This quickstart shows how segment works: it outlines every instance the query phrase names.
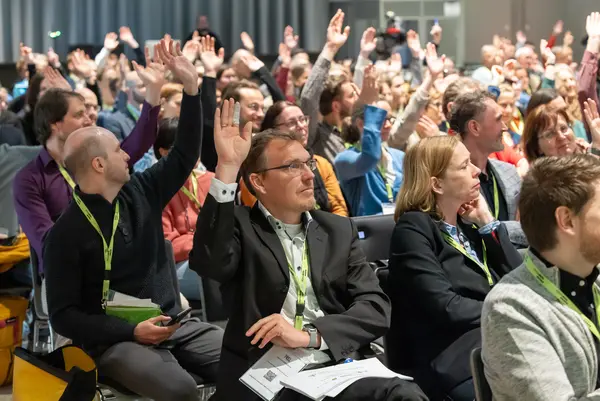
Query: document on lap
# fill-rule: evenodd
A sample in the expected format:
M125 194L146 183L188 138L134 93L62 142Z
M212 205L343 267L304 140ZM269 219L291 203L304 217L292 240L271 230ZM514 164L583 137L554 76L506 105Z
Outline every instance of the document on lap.
M106 305L106 314L109 315L121 318L133 324L137 324L141 322L160 315L161 311L160 306L152 302L151 299L141 299L111 290L109 293L109 299Z
M401 375L390 370L386 367L376 358L372 358L364 360L341 364L324 368L301 372L281 379L281 383L284 387L289 388L313 400L321 400L327 397L335 397L352 384L357 381L364 378L392 378L397 377L404 380L414 380L410 377Z
M271 401L284 386L279 381L295 375L309 365L326 363L330 360L329 356L325 353L321 351L304 349L300 348L296 349L289 349L273 345L273 347L266 353L245 373L240 377L240 381L265 401Z

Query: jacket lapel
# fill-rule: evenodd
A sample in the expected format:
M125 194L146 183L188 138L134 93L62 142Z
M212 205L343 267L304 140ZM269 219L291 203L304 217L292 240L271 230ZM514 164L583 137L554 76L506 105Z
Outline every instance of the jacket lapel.
M496 179L506 203L508 215L510 220L512 220L516 214L516 206L511 200L509 189L507 183L504 179L504 171L500 171L502 167L501 165L495 165L492 160L488 160L489 166L492 173Z
M286 281L289 285L289 272L288 263L280 240L270 224L269 223L264 215L258 207L258 201L251 211L251 222L254 229L260 239L272 253L276 260L282 272L286 278Z
M328 235L321 227L317 221L313 219L309 224L306 236L307 238L308 251L310 264L311 282L314 290L316 294L320 294L320 290L322 282L322 277L324 270L324 261L326 250Z

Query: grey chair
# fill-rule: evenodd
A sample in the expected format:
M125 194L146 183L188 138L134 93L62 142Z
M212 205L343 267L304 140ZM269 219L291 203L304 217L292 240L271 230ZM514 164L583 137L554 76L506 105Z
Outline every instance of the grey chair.
M33 295L32 305L33 313L33 330L32 339L33 343L30 348L35 352L40 351L40 334L41 330L46 329L49 331L49 338L48 351L51 352L54 350L55 340L55 336L50 324L47 304L46 299L45 286L38 270L39 262L36 254L34 250L30 247L30 265L32 281Z
M471 370L475 391L476 401L493 401L492 392L484 373L484 366L481 355L481 348L475 348L471 353L470 360Z

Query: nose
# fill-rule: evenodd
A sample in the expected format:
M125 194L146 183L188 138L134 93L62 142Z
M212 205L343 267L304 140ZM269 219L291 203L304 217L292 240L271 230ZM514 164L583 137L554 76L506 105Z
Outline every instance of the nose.
M478 176L481 172L481 171L478 167L471 163L471 164L473 168L473 176L474 178Z

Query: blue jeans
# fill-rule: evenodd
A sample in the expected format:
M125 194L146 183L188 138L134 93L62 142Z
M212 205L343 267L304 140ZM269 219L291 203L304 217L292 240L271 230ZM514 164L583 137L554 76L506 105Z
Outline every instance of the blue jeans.
M177 277L179 281L180 289L181 293L189 300L195 300L200 301L200 290L201 280L197 273L189 268L189 261L185 261L177 263L176 267L177 271Z

